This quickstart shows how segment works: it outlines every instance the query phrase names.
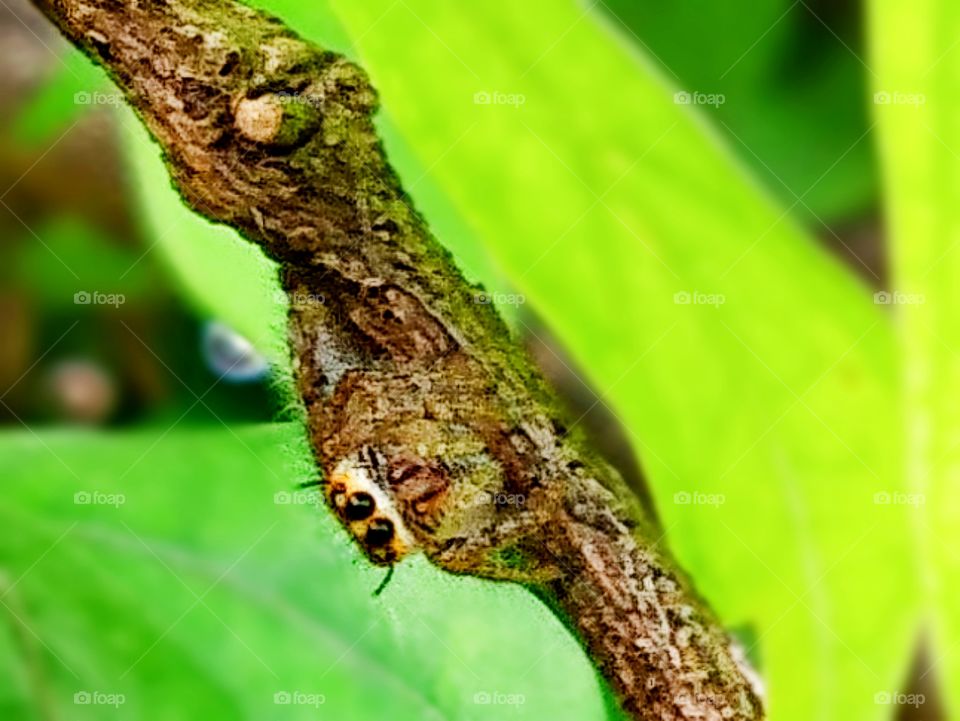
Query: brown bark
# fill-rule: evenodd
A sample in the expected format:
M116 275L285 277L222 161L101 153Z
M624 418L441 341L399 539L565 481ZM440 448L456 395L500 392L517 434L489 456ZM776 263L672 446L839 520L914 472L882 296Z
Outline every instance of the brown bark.
M597 458L576 434L568 433L553 394L492 309L463 278L412 207L385 158L371 120L378 100L361 68L300 39L277 20L233 2L209 0L38 0L37 4L76 43L107 68L162 147L171 176L186 201L201 214L234 227L281 264L283 283L291 298L289 329L295 378L306 409L308 430L330 505L373 562L389 565L416 550L451 572L527 584L546 596L567 618L629 712L635 719L762 719L762 707L724 633L657 541L656 529L616 472Z

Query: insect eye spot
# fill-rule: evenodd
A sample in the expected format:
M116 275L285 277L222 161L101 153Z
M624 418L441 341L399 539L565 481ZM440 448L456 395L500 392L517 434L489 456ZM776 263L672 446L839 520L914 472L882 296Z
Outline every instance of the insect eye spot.
M380 547L384 546L390 542L394 535L394 525L389 519L375 519L369 524L365 538L367 545L374 547Z
M341 507L343 503L346 494L346 490L343 485L338 484L331 487L330 492L330 496L331 500L336 507Z
M358 492L353 494L348 498L344 512L347 519L351 521L360 521L370 517L373 513L376 507L375 501L371 495L365 492Z

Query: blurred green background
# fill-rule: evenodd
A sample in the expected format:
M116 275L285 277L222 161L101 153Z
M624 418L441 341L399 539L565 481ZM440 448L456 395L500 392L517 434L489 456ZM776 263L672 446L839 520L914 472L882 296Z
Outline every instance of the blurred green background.
M945 0L850 2L763 0L740 6L708 0L666 6L652 0L443 2L439 0L261 0L301 33L362 63L381 92L380 130L406 188L471 280L480 280L596 444L656 506L670 547L761 672L774 721L960 718L960 338L960 202L960 10ZM0 719L617 719L589 661L558 620L521 588L445 576L419 558L403 564L379 597L382 571L368 566L314 496L295 488L313 477L284 347L285 304L271 263L231 232L191 215L171 188L156 148L100 71L67 46L25 0L0 4L0 445Z

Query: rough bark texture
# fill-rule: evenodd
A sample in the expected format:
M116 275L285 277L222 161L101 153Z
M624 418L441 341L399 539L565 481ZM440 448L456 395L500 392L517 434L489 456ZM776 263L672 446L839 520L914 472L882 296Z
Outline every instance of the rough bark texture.
M657 533L620 477L567 431L552 393L494 312L465 281L410 204L385 158L372 123L377 97L361 68L298 38L278 20L232 2L212 0L36 0L63 32L107 68L164 150L168 169L185 200L202 215L234 227L280 263L291 302L289 333L297 381L307 412L308 428L329 503L374 563L389 564L416 550L451 572L532 585L561 609L629 713L636 719L760 719L761 703L728 639L664 550L655 543Z

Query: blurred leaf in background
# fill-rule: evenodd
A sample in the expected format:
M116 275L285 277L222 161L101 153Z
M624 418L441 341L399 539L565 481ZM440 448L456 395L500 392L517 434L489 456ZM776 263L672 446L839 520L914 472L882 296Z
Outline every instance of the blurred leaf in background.
M929 611L924 620L932 643L931 657L918 672L925 679L942 679L951 719L960 716L960 497L960 278L960 92L960 6L939 0L910 3L895 1L870 3L871 65L874 69L873 110L878 125L894 271L892 299L902 351L903 416L900 428L907 445L905 469L910 491L922 501L914 525L920 547L921 585Z
M636 42L654 70L683 91L723 95L725 101L712 112L716 129L779 201L817 232L827 231L829 224L852 219L876 207L878 185L874 157L866 137L871 125L866 103L870 72L861 58L865 55L860 4L843 0L766 0L751 3L749 12L733 12L730 5L709 0L696 0L666 5L638 0L601 0L595 5L627 42Z

